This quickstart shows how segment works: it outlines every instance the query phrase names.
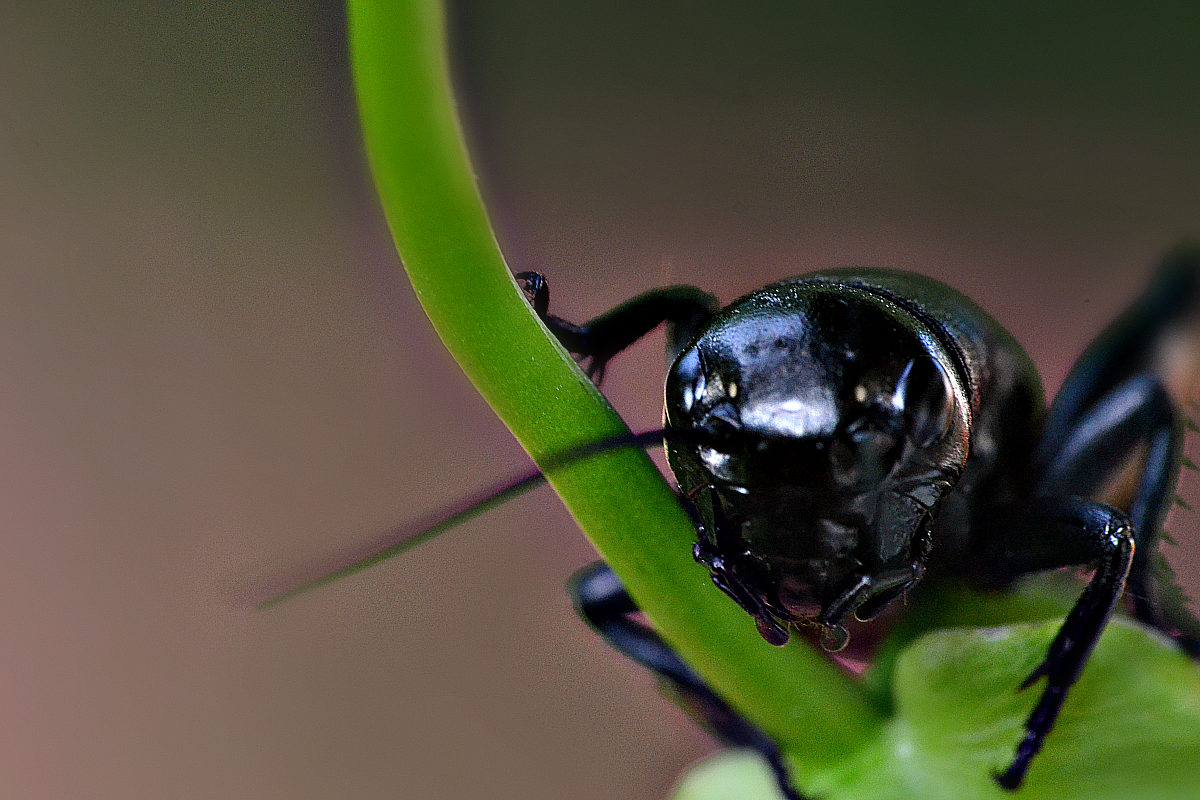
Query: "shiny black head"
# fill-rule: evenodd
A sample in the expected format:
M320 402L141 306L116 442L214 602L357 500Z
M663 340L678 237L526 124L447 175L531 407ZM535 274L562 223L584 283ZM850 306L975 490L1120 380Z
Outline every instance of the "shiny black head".
M675 360L668 375L665 413L667 428L694 432L698 444L681 437L668 446L669 461L682 490L696 506L703 525L695 556L712 571L714 582L753 615L763 636L776 645L787 641L789 624L816 624L824 629L826 646L836 650L847 640L843 623L851 614L869 618L920 578L930 545L929 527L938 502L959 476L966 456L968 402L957 368L930 326L916 315L869 289L827 279L799 279L763 288L728 307Z

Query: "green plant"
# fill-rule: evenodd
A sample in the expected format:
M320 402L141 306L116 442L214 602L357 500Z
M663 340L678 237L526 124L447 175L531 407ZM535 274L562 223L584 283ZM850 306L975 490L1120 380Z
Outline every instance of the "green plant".
M988 774L1007 761L1033 698L1012 690L1041 658L1055 625L1011 623L1061 616L1065 597L1050 581L997 599L951 586L926 594L865 680L855 680L802 643L779 649L765 646L741 612L716 591L689 556L695 532L656 469L641 452L619 451L549 473L550 480L582 528L662 634L733 705L779 741L802 787L834 798L1004 797ZM368 154L389 224L414 289L445 345L493 408L536 460L621 432L625 425L532 314L495 244L461 139L446 74L441 9L435 0L350 0L350 36L355 82ZM1193 797L1200 768L1200 672L1160 638L1128 623L1108 631L1021 794L1033 798ZM681 784L678 798L716 797L732 781L744 797L771 797L774 790L749 761L726 758L707 766Z

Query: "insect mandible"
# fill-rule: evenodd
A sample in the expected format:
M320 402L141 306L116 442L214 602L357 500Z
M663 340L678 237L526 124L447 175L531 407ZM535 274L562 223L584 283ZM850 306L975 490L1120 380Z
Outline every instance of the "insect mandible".
M1045 681L1010 764L994 778L1006 790L1019 787L1118 602L1126 592L1136 618L1170 635L1192 656L1200 655L1200 626L1159 561L1158 540L1180 469L1185 418L1180 404L1200 383L1200 249L1182 247L1169 255L1146 291L1082 355L1047 408L1036 370L1016 340L969 299L935 280L902 271L851 269L812 273L763 287L725 306L698 288L679 286L647 292L580 326L549 314L549 284L539 273L518 274L540 319L599 384L609 359L658 326L667 323L669 357L663 430L597 445L562 457L567 462L610 448L664 441L681 500L696 522L695 560L710 572L713 583L749 614L765 641L782 646L797 629L816 633L826 650L839 651L851 637L851 620L868 620L896 605L927 574L951 576L1000 588L1030 573L1065 567L1092 568L1093 575L1023 689ZM723 741L761 752L787 798L800 798L774 742L725 703L644 623L613 571L602 563L579 572L570 585L580 614L616 649L673 683ZM538 482L533 475L441 519L404 543L406 547ZM279 596L289 596L380 556L365 552L342 568L289 585Z

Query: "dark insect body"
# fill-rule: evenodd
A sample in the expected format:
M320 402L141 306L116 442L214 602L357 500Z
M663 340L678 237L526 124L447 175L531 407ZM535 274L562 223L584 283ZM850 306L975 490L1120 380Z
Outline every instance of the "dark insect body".
M931 279L905 272L855 269L804 275L756 290L722 309L713 297L688 286L651 291L580 327L548 315L548 288L540 274L520 274L538 312L566 348L587 358L593 379L601 375L609 358L661 322L668 323L670 356L665 405L668 462L698 526L695 559L711 571L713 582L751 615L766 642L781 646L795 627L816 627L827 650L845 647L848 619L869 620L907 593L928 571L1000 588L1027 574L1062 567L1091 567L1093 575L1040 664L1020 688L1046 681L1011 764L995 780L1009 790L1018 788L1123 592L1128 592L1137 618L1173 636L1190 654L1200 654L1200 631L1157 548L1180 468L1186 418L1179 407L1200 382L1200 251L1180 249L1168 258L1146 293L1086 350L1047 409L1035 367L1015 339L965 296ZM666 677L703 707L713 729L731 743L758 748L770 761L785 795L797 799L774 745L716 697L654 633L631 618L636 608L611 571L602 564L584 571L572 585L582 614L615 648Z
M581 326L551 316L547 281L535 272L518 274L538 315L568 350L581 357L596 383L613 356L665 321L671 362L666 380L664 429L563 454L562 464L613 448L664 442L682 501L697 525L696 560L710 571L714 583L750 615L766 642L782 646L796 630L816 633L827 651L847 645L850 619L867 620L895 605L926 575L946 576L1000 589L1027 574L1064 567L1090 568L1093 575L1042 660L1020 689L1046 681L1012 761L995 779L1007 790L1018 788L1123 593L1137 618L1171 636L1192 656L1200 655L1200 628L1157 548L1183 460L1184 406L1200 386L1200 249L1180 249L1169 256L1146 292L1085 351L1047 408L1035 368L1012 336L965 296L929 278L898 271L855 269L808 274L759 289L723 308L711 295L689 286L648 292ZM775 743L725 703L636 615L638 609L610 568L601 562L576 574L570 587L581 615L617 650L668 680L715 734L731 745L754 748L768 760L785 797L799 800ZM536 484L532 475L410 532L391 535L268 591L272 603L390 556Z

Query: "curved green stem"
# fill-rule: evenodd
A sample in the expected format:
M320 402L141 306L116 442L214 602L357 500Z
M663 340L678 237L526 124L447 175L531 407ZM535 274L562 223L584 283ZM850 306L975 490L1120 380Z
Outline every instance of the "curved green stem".
M435 0L351 0L349 20L354 76L369 159L396 245L417 295L445 345L487 401L537 462L582 443L606 439L626 430L622 421L535 317L512 278L491 231L461 139L446 72L441 8ZM854 682L816 653L801 645L780 650L765 645L746 616L715 589L690 557L695 533L672 493L646 454L624 449L552 473L549 479L580 525L663 635L731 702L795 753L801 773L827 767L859 745L880 725L880 716Z

